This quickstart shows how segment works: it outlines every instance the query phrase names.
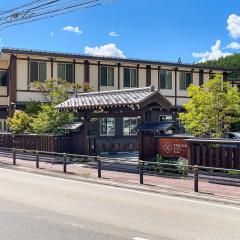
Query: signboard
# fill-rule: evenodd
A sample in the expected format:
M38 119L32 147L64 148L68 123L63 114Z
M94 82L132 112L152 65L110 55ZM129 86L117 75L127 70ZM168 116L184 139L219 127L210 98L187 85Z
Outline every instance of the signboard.
M188 145L186 140L181 138L160 138L160 155L164 157L172 157L177 158L181 157L186 158L188 157Z

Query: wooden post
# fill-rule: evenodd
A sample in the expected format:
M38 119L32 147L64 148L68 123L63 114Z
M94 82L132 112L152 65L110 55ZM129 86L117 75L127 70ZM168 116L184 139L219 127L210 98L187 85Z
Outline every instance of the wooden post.
M199 171L198 166L194 166L193 168L194 172L194 192L198 192L199 190L199 180L198 175Z
M63 172L66 173L67 171L67 155L65 152L63 155Z
M139 161L139 170L140 184L144 184L143 175L144 177L144 163L141 161Z
M39 168L39 151L36 151L36 168Z
M102 168L101 163L101 159L99 158L97 158L98 168L98 178L101 178L101 172Z
M16 149L14 149L16 148L12 149L13 163L13 165L16 165Z

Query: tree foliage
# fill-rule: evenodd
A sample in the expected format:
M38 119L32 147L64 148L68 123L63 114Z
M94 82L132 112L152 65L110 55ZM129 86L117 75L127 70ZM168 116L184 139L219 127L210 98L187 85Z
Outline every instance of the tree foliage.
M22 133L26 132L31 133L51 133L56 134L64 132L63 126L68 123L74 122L76 119L74 113L66 111L62 112L55 109L56 105L68 99L68 97L83 88L84 91L90 91L91 89L88 84L82 85L69 83L63 80L58 80L50 79L43 83L39 82L34 82L34 88L40 91L44 97L46 102L42 103L34 101L32 101L28 104L26 108L26 112L16 112L13 118L9 118L8 123L9 127L12 132L18 133Z
M240 115L240 94L238 91L237 87L233 87L227 82L222 82L222 75L216 75L214 79L201 86L190 85L187 91L188 95L191 99L188 103L184 105L185 112L179 114L179 119L187 131L196 136L206 136L221 137L224 131L228 131L232 123L239 121Z
M9 118L8 121L8 126L11 132L18 134L20 133L24 133L29 131L30 125L32 118L26 113L22 111L18 111L14 114L13 118Z
M198 65L208 67L220 67L230 69L240 69L240 55L239 53L235 53L235 54L228 56L219 58L218 60L211 60L203 63L199 63ZM231 78L240 78L240 70L238 71L234 71L228 76Z

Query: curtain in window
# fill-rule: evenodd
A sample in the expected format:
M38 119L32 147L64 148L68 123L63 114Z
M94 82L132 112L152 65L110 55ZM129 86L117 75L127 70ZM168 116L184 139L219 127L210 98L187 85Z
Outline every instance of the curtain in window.
M58 79L67 80L65 79L66 73L66 68L65 64L58 64L57 71L57 72Z
M109 67L108 70L108 86L114 86L114 68L113 67Z
M100 121L100 135L107 136L114 136L115 134L115 119L113 118L101 118Z
M101 86L107 86L107 75L108 77L107 71L107 67L102 67L100 68L101 72Z
M186 73L186 90L192 82L192 73Z
M39 81L41 82L45 82L47 77L46 74L47 76L47 72L46 63L44 62L39 62Z
M124 68L124 87L130 87L130 69L126 68Z
M131 69L131 87L137 87L137 70L135 69Z
M66 64L66 81L72 83L73 81L73 65L71 64Z
M166 84L165 85L166 89L172 89L172 72L168 71L166 73Z
M180 78L180 90L186 90L186 86L185 73L184 72L180 72L180 76L179 74Z
M30 62L30 82L38 81L38 62Z
M165 89L166 87L166 72L165 71L161 71L160 74L160 89Z

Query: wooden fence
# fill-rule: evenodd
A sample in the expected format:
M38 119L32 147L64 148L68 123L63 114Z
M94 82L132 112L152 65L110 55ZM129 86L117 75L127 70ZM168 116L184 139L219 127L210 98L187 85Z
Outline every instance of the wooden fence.
M225 140L215 139L217 140L209 139L188 139L188 159L190 165L194 165L219 168L236 169L240 169L240 141L234 140Z
M70 150L70 137L67 135L52 135L26 134L10 134L8 133L4 134L0 134L0 147L13 148L32 150L35 150L51 152L69 152Z

